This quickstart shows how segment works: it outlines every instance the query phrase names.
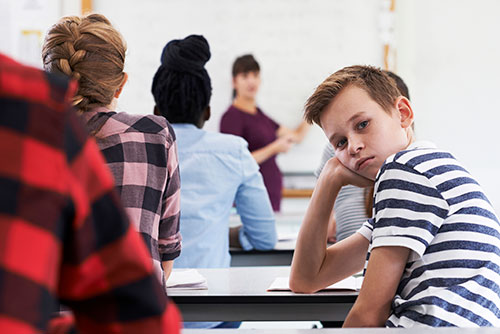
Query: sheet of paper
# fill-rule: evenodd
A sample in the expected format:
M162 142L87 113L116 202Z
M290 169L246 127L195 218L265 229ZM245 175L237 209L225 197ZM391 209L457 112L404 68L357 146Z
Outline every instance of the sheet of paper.
M297 232L279 232L277 233L278 241L285 241L296 240L298 235Z
M363 277L358 277L350 276L345 279L331 285L321 290L322 291L341 290L345 290L358 291L361 287ZM291 291L289 287L289 277L278 277L272 282L267 291Z
M196 269L177 269L172 271L170 276L166 284L166 288L185 289L200 290L204 290L208 289L207 279L199 273Z

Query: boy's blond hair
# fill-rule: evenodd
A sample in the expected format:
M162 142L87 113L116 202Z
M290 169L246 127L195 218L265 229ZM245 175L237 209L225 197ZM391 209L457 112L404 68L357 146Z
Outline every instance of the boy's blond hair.
M395 81L380 69L372 66L355 65L355 66L346 67L332 74L320 84L306 102L304 119L309 123L317 123L321 128L320 117L324 110L339 93L345 88L351 85L358 87L366 91L372 99L380 105L386 112L390 113L395 101L401 94L396 86Z

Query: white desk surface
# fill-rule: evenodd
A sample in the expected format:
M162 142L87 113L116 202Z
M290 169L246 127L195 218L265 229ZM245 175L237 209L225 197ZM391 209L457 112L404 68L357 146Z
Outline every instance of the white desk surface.
M262 267L236 267L220 269L197 269L208 280L208 290L192 290L168 289L167 293L179 307L185 321L306 321L343 321L353 304L357 296L357 292L338 291L334 292L321 292L313 294L296 294L292 292L267 292L266 290L275 278L289 275L290 267L279 267L266 266Z
M214 329L202 330L186 329L182 330L182 334L197 334L208 333L207 330L211 334L253 334L257 333L262 334L492 334L500 332L500 328L486 328L410 328L406 329L398 328L353 328L345 329L341 328L323 329L241 329Z

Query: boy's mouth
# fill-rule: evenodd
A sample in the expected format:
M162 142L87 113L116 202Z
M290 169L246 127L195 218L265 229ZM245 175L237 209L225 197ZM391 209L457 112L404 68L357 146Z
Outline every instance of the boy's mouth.
M366 158L361 158L356 162L355 167L355 171L360 171L358 170L362 169L374 159L374 157L364 157Z

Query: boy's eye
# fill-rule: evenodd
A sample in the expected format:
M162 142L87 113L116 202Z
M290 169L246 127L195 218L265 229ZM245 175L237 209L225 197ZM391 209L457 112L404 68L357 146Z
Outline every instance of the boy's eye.
M357 129L363 129L368 125L368 121L363 121L359 123L357 127L359 128Z
M335 145L336 148L340 148L345 145L345 144L347 141L346 139L342 139L338 141Z

